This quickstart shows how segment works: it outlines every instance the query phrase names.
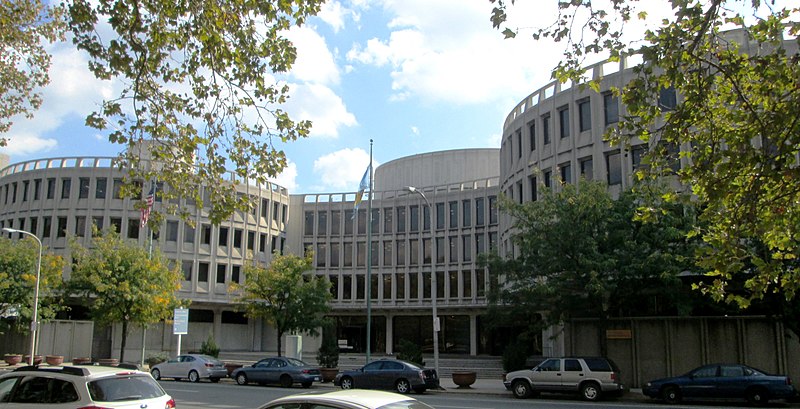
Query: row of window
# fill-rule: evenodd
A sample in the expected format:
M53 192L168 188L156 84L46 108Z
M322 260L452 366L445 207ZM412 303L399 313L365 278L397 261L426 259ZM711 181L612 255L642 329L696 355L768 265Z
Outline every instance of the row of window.
M432 293L432 279L430 273L414 272L397 272L382 274L371 274L370 295L372 300L395 301L400 300L413 301L431 299ZM436 289L437 299L453 299L479 297L485 296L486 285L485 281L486 275L484 270L441 271L436 271ZM364 300L366 296L366 274L343 274L341 276L331 274L328 278L331 283L331 293L336 300Z
M431 238L410 238L408 239L376 241L371 242L370 261L372 266L397 266L431 264ZM497 232L489 232L472 235L450 236L446 238L447 246L445 248L445 237L436 237L436 262L441 265L446 259L450 263L471 262L475 259L475 255L484 253L497 246ZM315 262L317 267L337 268L354 266L361 267L366 265L367 254L366 241L353 242L316 243L315 252ZM306 243L305 248L310 249L312 244ZM487 247L487 237L489 246Z
M497 210L496 195L487 198L466 199L459 201L440 202L433 205L436 211L434 222L437 230L466 228L474 226L486 226L486 204L488 200L488 225L497 225ZM357 218L355 208L342 211L336 210L304 211L304 236L312 236L343 235L353 235L355 228L356 234L362 235L367 233L367 211L363 209L358 209ZM371 233L378 234L382 233L386 234L412 232L429 231L431 227L430 208L426 206L412 205L371 209L372 216Z
M0 187L5 205L45 199L45 200L58 198L66 200L71 198L73 177L62 177L60 181L60 189L58 189L59 184L57 178L35 179L8 183ZM105 177L90 178L86 177L78 177L78 199L88 199L94 186L94 199L107 200L109 179ZM272 221L286 222L288 209L287 205L272 201ZM262 218L269 220L270 200L262 198L259 206L254 206L251 210L252 215L260 214ZM124 180L120 178L112 178L111 199L122 199L121 192ZM163 183L157 183L155 202L162 202L159 192L163 192ZM209 192L203 190L203 203L210 203ZM194 200L187 198L187 205L195 205ZM142 182L134 182L142 191ZM173 201L177 204L178 200Z

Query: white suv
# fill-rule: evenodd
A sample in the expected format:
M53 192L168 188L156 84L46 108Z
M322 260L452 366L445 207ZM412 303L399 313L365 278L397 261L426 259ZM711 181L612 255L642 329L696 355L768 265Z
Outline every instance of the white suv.
M624 387L620 379L620 372L617 366L610 359L599 357L563 357L546 359L534 368L510 372L506 376L504 382L506 388L512 391L515 397L524 398L535 396L540 392L571 393L579 393L584 400L595 401L605 394L612 395L619 395L623 392Z
M0 408L5 409L27 408L50 409L78 409L99 407L111 409L175 409L175 402L147 372L119 367L93 366L40 367L34 366L26 366L0 375Z

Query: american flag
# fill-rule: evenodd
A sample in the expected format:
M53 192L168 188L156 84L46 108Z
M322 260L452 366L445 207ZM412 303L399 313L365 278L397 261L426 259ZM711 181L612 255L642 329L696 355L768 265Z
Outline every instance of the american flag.
M141 211L141 227L146 226L154 203L155 193L156 187L156 183L151 183L151 188L146 199L146 205Z

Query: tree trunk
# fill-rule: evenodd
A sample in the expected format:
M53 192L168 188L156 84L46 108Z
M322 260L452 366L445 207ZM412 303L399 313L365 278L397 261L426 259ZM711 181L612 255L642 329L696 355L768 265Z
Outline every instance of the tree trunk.
M124 356L128 331L128 321L123 319L122 323L121 344L121 345L119 362L124 362Z
M277 334L277 354L279 357L282 356L282 341L281 343L283 333L282 331L278 331Z

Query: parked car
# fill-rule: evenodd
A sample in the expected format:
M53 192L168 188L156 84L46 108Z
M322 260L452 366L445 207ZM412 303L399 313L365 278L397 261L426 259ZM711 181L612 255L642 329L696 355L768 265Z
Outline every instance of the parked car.
M201 378L206 378L213 382L217 382L228 375L227 370L222 362L211 356L200 354L186 354L180 355L173 359L154 365L151 369L152 376L157 380L165 378L171 378L175 380L179 380L185 378L192 382L198 382Z
M599 400L603 395L614 395L618 396L625 390L620 378L620 370L612 360L600 357L561 357L547 359L531 369L527 369L510 372L505 377L504 384L507 389L511 390L516 398L525 398L538 396L540 392L563 393L579 393L584 400L591 401Z
M412 363L394 359L382 359L369 363L358 370L350 370L339 373L334 380L334 385L339 386L343 389L361 388L366 389L392 389L403 395L413 390L418 393L423 393L428 389L439 387L439 378L435 370L422 368Z
M338 391L312 392L282 397L274 400L264 405L259 409L294 409L301 407L352 409L434 409L430 406L411 397L390 392L363 390L342 390Z
M97 407L112 409L133 407L167 409L175 408L175 402L147 372L117 367L97 366L80 366L48 367L26 366L0 375L0 407L9 409L18 408L34 408L45 407L49 409L67 409Z
M795 397L796 391L789 376L781 375L770 375L762 371L746 365L734 364L711 364L696 368L680 376L659 379L648 382L642 390L643 394L652 398L659 399L672 404L681 402L685 398L710 398L745 399L751 404L764 404L773 399L789 399Z
M259 384L278 384L286 388L290 387L295 383L299 383L305 388L312 386L313 382L321 382L321 372L317 366L312 366L298 359L285 357L271 357L263 359L248 367L237 368L231 373L231 377L234 378L239 385L245 385L250 382L255 382Z

